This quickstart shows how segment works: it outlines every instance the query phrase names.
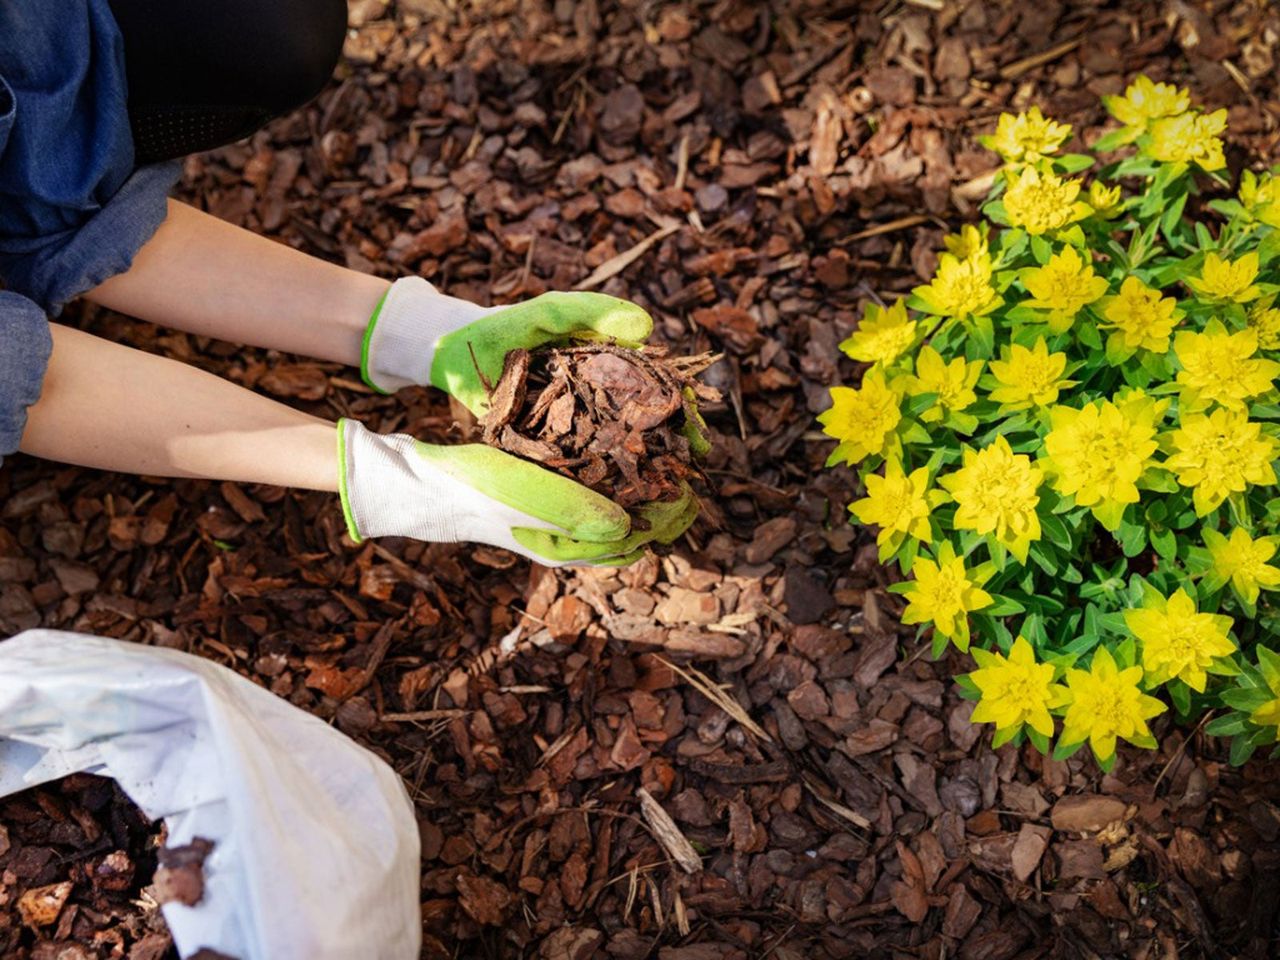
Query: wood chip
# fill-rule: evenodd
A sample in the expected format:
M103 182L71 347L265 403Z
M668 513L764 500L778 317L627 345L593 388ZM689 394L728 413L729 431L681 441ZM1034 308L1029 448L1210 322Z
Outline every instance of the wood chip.
M670 816L645 788L640 787L636 794L640 802L642 815L655 837L674 862L687 873L692 874L699 872L702 868L701 858Z

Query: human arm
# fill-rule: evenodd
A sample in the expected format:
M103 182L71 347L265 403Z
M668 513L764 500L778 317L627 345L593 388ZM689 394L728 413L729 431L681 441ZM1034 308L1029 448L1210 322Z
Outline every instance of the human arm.
M365 328L391 282L313 257L170 199L166 217L147 243L134 255L132 266L89 291L86 298L114 310L168 327L241 344L270 348L358 366Z
M603 336L632 343L647 339L653 322L643 308L616 298L594 293L553 293L509 306L484 307L443 293L421 278L405 278L394 283L321 260L172 200L163 223L134 256L132 266L86 293L87 298L113 310L186 332L358 366L370 384L388 392L411 384L440 387L479 413L488 400L484 381L497 381L507 351L582 336Z
M274 401L189 365L116 344L66 326L51 325L54 345L39 401L30 408L20 448L25 453L59 462L135 474L257 482L337 492L337 457L333 424Z
M376 435L350 420L333 423L279 403L188 365L110 342L75 329L53 325L53 349L39 401L30 407L20 449L31 455L88 467L155 476L209 478L339 492L352 538L393 535L438 542L474 541L504 547L546 564L585 562L621 563L635 559L649 541L670 542L687 527L698 507L691 494L673 503L642 508L643 528L633 532L628 514L606 498L540 467L483 445L439 446L421 443L406 435Z

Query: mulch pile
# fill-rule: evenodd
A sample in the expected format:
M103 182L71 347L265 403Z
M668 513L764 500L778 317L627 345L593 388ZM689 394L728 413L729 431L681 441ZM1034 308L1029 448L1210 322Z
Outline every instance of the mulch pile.
M820 467L830 447L812 423L831 385L857 376L836 348L871 297L905 291L931 273L943 232L975 214L996 162L976 144L1001 111L1037 103L1090 142L1107 123L1097 101L1139 72L1189 85L1202 102L1231 111L1230 167L1277 158L1276 10L1260 2L961 2L445 3L439 0L358 0L341 75L318 102L242 145L188 160L183 195L220 216L319 255L391 277L412 272L486 304L581 286L634 299L650 309L673 356L725 353L703 376L725 399L704 406L717 443L705 466L719 493L673 553L620 570L546 571L490 549L389 540L353 546L331 496L229 484L129 479L13 458L0 473L0 630L58 626L194 651L232 667L382 753L405 777L420 814L425 957L662 960L882 958L1272 957L1280 895L1280 778L1267 762L1229 769L1220 743L1162 727L1160 752L1125 752L1109 777L1082 756L1063 764L990 744L948 682L960 659L933 663L897 617L872 545L844 522L853 474ZM428 390L376 397L348 369L212 342L87 309L78 321L102 335L187 361L315 412L446 442L459 436L447 401Z
M698 403L721 401L720 393L695 379L716 357L670 357L662 347L626 348L601 343L535 351L513 350L507 355L502 375L490 392L490 408L481 420L483 441L567 476L610 497L627 510L651 502L679 500L691 480L703 479L695 464L695 454L683 429L698 422Z

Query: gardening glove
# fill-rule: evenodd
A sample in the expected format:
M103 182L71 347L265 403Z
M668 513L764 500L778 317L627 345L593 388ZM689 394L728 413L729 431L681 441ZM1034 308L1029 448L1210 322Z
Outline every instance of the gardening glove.
M478 417L488 410L490 387L500 380L507 352L516 349L530 350L547 343L581 339L609 339L636 347L652 333L653 319L639 306L611 296L587 292L551 292L519 304L486 308L442 293L423 278L411 277L395 281L376 309L365 332L360 369L366 383L387 394L409 385L433 385L459 400Z
M341 503L352 540L388 535L403 536L431 542L477 542L504 548L548 566L579 564L622 566L640 558L647 543L670 543L680 536L698 514L698 500L686 486L678 500L647 504L635 511L640 519L635 532L624 508L572 480L497 449L481 444L445 446L424 444L405 434L376 435L355 421L338 421Z

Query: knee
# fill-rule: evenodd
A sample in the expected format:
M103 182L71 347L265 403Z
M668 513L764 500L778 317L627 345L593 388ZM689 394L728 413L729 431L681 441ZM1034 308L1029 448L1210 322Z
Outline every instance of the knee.
M294 7L294 15L281 17L276 30L270 31L272 55L268 63L263 65L270 76L266 91L270 94L271 107L282 113L300 106L315 97L330 79L340 58L347 26L347 0L303 0L303 2L278 4L282 8Z

